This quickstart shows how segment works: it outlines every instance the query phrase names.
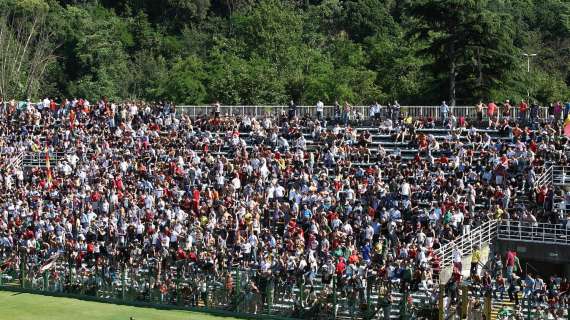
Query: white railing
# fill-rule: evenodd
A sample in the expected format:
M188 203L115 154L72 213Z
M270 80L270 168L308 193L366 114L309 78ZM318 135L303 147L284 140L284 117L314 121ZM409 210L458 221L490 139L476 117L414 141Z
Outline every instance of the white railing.
M544 173L536 179L534 186L536 188L541 188L547 185L549 188L562 187L566 185L570 185L570 166L562 166L552 165L545 169ZM567 201L566 197L554 196L554 208L557 210L561 210L564 214L565 219L570 216L570 211L567 205L566 206Z
M540 243L566 245L570 245L570 229L567 229L565 225L560 224L538 223L507 220L501 222L497 232L497 238L501 240L508 240L525 242Z
M6 171L10 171L12 169L17 167L21 167L24 156L24 152L18 152L18 153L14 155L9 159L7 164L5 165L5 169Z
M482 248L485 245L489 244L496 236L498 220L488 220L478 227L473 229L468 233L461 236L454 240L447 243L435 251L434 254L439 257L441 270L449 267L453 265L452 259L455 248L458 248L461 252L463 257L471 255L473 251L474 247Z
M546 185L552 185L553 181L553 166L548 166L545 170L536 180L534 186L536 188L541 188Z
M557 186L570 185L570 166L552 166L552 183Z
M251 105L247 106L221 106L221 115L243 115L247 114L256 117L272 115L279 115L288 111L288 106L282 105L270 105L260 106ZM440 106L401 106L401 114L408 114L414 117L425 117L440 118ZM210 105L203 105L191 106L184 105L176 107L177 112L184 113L194 117L214 114L215 107ZM457 116L463 116L467 118L476 118L476 108L473 106L452 106L449 111ZM307 115L312 116L316 116L316 106L297 106L297 114L301 116ZM369 114L370 106L353 106L352 110L367 118ZM325 106L323 109L323 116L329 118L334 118L334 106ZM540 107L538 116L543 119L548 117L548 108ZM510 117L519 117L519 113L518 108L514 107L510 111ZM385 116L388 112L386 106L382 106L381 113ZM485 106L482 119L487 119ZM499 108L496 112L502 116L503 112ZM531 112L527 110L527 117Z

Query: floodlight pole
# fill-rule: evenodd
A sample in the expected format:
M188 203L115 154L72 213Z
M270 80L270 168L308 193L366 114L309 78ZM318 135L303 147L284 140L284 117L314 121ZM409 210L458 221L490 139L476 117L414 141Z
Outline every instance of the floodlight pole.
M530 79L530 63L531 57L537 56L537 54L535 53L522 53L524 54L521 54L527 58L527 73L529 76ZM527 87L527 96L529 102L530 100L530 89L531 88ZM527 85L530 86L530 84Z

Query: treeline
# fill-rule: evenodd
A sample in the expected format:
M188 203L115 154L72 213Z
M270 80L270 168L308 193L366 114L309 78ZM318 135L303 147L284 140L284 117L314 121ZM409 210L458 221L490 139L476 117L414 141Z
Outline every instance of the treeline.
M328 103L347 100L354 104L399 100L403 104L433 104L444 100L461 105L474 103L479 100L520 100L528 95L542 103L570 99L570 1L564 0L0 0L0 92L5 98L73 97L124 99L171 100L181 104L201 104L218 100L225 104L284 104L292 99L299 104L313 104L319 99ZM525 53L532 54L529 73Z

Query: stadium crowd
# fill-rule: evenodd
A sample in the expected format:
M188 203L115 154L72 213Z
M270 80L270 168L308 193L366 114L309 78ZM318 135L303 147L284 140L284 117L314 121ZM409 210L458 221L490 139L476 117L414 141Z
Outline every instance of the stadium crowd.
M324 118L322 101L316 105L316 116L300 114L293 101L285 113L262 117L225 115L217 103L212 114L193 118L177 112L174 104L137 102L113 103L103 100L93 104L83 99L63 100L60 104L47 98L38 104L5 103L0 124L0 145L3 166L0 170L0 256L5 262L2 269L18 268L23 251L30 274L38 273L57 254L77 275L96 268L108 282L118 281L120 270L153 270L154 278L148 285L165 293L175 291L177 276L196 278L192 292L205 292L201 285L210 277L225 279L223 285L230 291L236 287L227 271L238 268L257 270L258 277L251 278L243 292L290 296L295 285L305 287L303 306L313 306L335 286L352 302L365 304L370 289L383 291L382 307L390 303L389 290L430 292L437 284L438 260L433 251L491 218L566 223L567 218L555 209L555 190L534 188L535 181L549 163L567 164L568 139L564 137L562 121L566 118L570 105L553 104L550 118L539 117L538 105L500 103L478 104L476 118L457 117L444 102L440 108L440 118L412 117L403 112L397 102L389 106L372 105L368 115L356 114L350 104L335 104L333 117ZM495 258L493 271L478 271L473 291L488 289L499 295L521 287L529 294L524 284L514 284L512 256ZM552 304L565 304L568 281L535 284L531 285L541 290ZM28 169L8 166L9 159L21 152L36 154L44 165ZM389 135L396 146L388 151L372 139L376 135ZM458 265L448 288L457 288L461 278ZM443 140L423 129L446 128ZM412 160L401 157L404 148L417 149ZM515 200L521 195L529 196L531 206ZM511 117L510 108L520 108L518 118ZM208 300L196 294L191 303ZM321 293L315 290L317 281L325 286ZM57 268L50 269L51 277L58 278Z

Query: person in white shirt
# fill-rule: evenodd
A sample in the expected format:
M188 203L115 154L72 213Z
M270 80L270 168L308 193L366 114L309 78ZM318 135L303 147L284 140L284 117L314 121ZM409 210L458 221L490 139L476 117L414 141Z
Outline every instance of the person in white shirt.
M285 189L283 186L279 185L277 185L274 190L275 194L275 197L277 201L283 201L283 199L285 195Z
M42 102L43 108L44 109L49 109L50 105L51 102L49 98L45 97L47 98L44 98Z
M232 184L235 190L239 190L241 187L241 182L238 175L236 175L232 180Z
M410 184L406 181L404 181L401 185L401 195L403 199L409 199L411 195L411 188Z
M319 120L319 121L323 119L324 105L324 103L323 102L319 100L316 104L316 112L317 120Z
M462 252L459 248L455 247L454 246L452 253L452 261L455 267L461 272L462 270Z

